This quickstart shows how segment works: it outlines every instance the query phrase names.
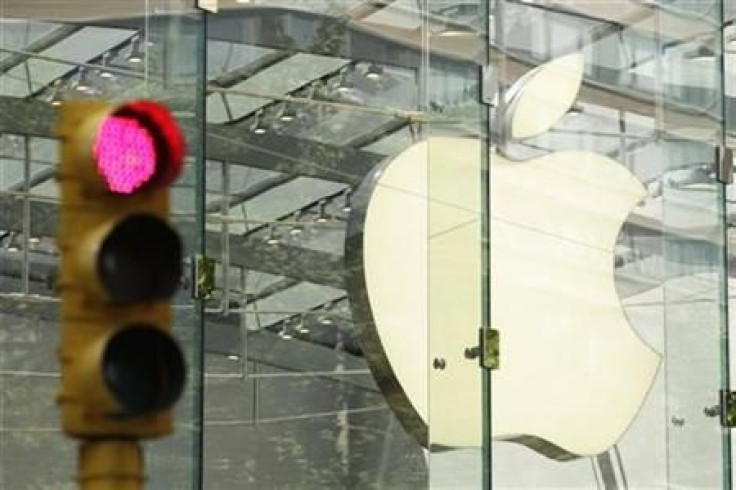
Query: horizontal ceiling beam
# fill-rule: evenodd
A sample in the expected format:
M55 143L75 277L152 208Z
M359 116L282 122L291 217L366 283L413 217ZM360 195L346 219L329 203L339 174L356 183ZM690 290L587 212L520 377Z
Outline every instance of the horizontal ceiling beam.
M220 75L210 82L212 84L222 88L230 87L257 74L262 71L293 56L292 52L276 51L267 54L244 66L232 70Z
M228 42L259 46L294 53L300 52L367 61L417 70L422 66L423 50L426 46L426 34L419 29L397 27L371 21L370 17L358 20L331 17L318 13L282 8L257 6L244 9L225 10L210 19L210 38ZM650 93L632 91L589 78L584 81L578 101L630 112L662 121L664 130L683 132L714 128L717 122L698 108L670 102L665 103ZM454 71L476 71L477 67L488 65L487 50L488 41L485 33L469 30L466 35L446 36L432 36L429 40L433 67ZM508 84L538 65L538 61L517 53L505 53L501 80ZM140 28L139 18L115 19L105 17L94 24L102 26ZM292 36L288 29L282 36L274 36L271 28L265 29L280 22L284 25L299 25L299 36ZM497 48L491 47L491 61L502 56ZM638 16L641 12L627 12L627 19L642 20ZM165 14L154 21L165 22ZM601 22L610 22L611 19L600 18ZM320 36L329 36L320 42Z
M374 153L326 144L273 133L256 134L241 127L208 123L206 131L207 158L261 169L275 171L293 176L308 177L354 185L359 184L372 168L382 161L384 157ZM183 126L195 135L193 140L197 140L195 127L184 122Z
M340 361L335 355L335 338L339 325L331 325L329 329L311 322L308 326L315 330L288 341L268 329L247 332L247 361L272 366L299 377L330 380L378 392L376 385L368 371L356 341L350 334L341 339L343 357ZM0 297L0 319L4 325L25 326L26 328L8 329L2 345L7 349L32 349L36 352L52 352L59 338L55 331L60 321L59 303L50 301L24 301L20 298ZM240 356L245 352L243 346L243 331L240 327L238 315L223 316L219 314L207 312L204 319L206 326L204 344L205 353L215 357ZM39 374L53 376L58 373L58 360L56 356L44 355L23 356L22 370L15 371L16 376ZM189 339L188 335L201 330L195 327L198 321L189 310L177 311L174 334L183 346L191 346L200 340ZM335 370L338 362L348 364L342 368L353 373L365 370L365 375L345 375ZM9 370L9 360L6 356L3 367L6 374ZM240 383L243 378L230 378ZM342 332L349 332L351 328L345 328Z
M240 237L233 235L225 236L221 233L206 231L205 236L207 255L216 259L222 256L222 245L224 237L228 239L230 248L229 259L231 266L277 275L340 289L344 288L342 257L327 253L283 244L269 245L261 239ZM56 236L58 231L58 206L52 203L32 202L30 208L30 236ZM24 201L15 198L0 196L0 230L23 232ZM175 226L184 237L195 236L198 231L192 222L175 222Z
M227 196L211 202L206 205L206 212L213 213L228 209L246 202L263 194L273 189L281 186L293 181L295 177L287 175L278 175L269 177L255 183L238 192L231 193Z
M370 170L385 157L374 153L270 133L259 135L238 127L218 124L208 124L206 128L207 158L262 169L276 171L293 176L308 177L355 185L359 184ZM0 133L12 133L53 139L53 127L57 118L57 108L48 103L34 99L22 99L0 96ZM201 139L199 126L192 119L180 118L180 122L190 144L195 146Z
M247 269L291 278L344 290L344 267L342 257L334 254L294 246L281 243L277 244L267 244L262 237L249 237L245 238L231 234L226 237L229 241L229 260L231 266L242 267ZM207 255L216 259L222 256L223 237L221 233L208 231L206 235L206 245Z
M66 24L55 28L42 36L24 48L23 51L29 54L12 54L0 61L0 73L4 74L29 59L35 53L39 53L51 47L84 28L83 25Z
M327 17L314 13L274 8L263 8L240 12L228 12L212 20L218 27L213 30L213 36L220 40L248 45L367 61L420 70L423 57L422 53L429 42L433 67L449 71L476 72L478 66L501 66L500 81L509 85L542 62L520 52L502 52L497 46L490 46L487 51L488 39L484 33L471 31L464 35L427 37L421 30L361 21L346 24L334 34L334 42L315 45L312 40ZM598 105L657 119L663 119L665 129L676 131L684 128L697 130L714 128L717 122L711 115L704 114L702 108L661 100L653 94L624 88L589 77L584 80L578 99L580 102ZM255 19L271 18L298 19L301 26L311 23L307 31L313 31L313 35L300 35L301 43L294 43L290 36L274 37L256 28ZM254 29L246 29L252 22Z
M426 34L413 26L406 28L396 27L376 21L364 13L333 17L314 12L269 6L243 7L235 3L226 5L219 14L210 18L210 39L254 45L285 51L289 53L302 52L384 63L419 70L422 60L422 50L426 45ZM707 19L685 12L674 12L651 5L628 2L614 7L596 4L552 2L559 16L584 17L590 22L626 27L646 33L651 30L648 21L658 29L660 24L673 31L665 33L672 39L687 39L693 36L692 30L697 26L696 34L713 31L716 27ZM441 36L430 36L433 66L456 64L459 69L466 69L487 64L486 55L487 38L486 33L469 30L467 35ZM128 15L118 15L107 8L97 16L89 15L96 5L93 1L75 16L73 9L65 9L66 20L89 22L95 25L139 29L141 11L132 6L126 7ZM274 35L273 25L298 25L301 31L295 36L287 29L280 35ZM4 14L9 17L24 16L23 9L10 10ZM167 8L162 10L154 22L165 22ZM535 9L535 4L523 4L523 8ZM606 106L619 107L614 99ZM38 18L38 13L29 13L31 18ZM436 18L433 22L438 23L447 19ZM420 13L408 12L420 19ZM188 22L199 21L193 17Z
M654 95L606 84L586 77L580 89L577 100L581 102L609 108L626 113L636 114L650 118L654 121L661 121L661 127L666 130L675 133L685 130L693 131L714 130L721 124L714 116L707 114L702 107L690 107L680 104L664 101ZM512 83L528 72L539 66L539 62L524 57L518 54L503 54L494 47L491 51L491 57L497 60L504 59L500 80L507 84Z

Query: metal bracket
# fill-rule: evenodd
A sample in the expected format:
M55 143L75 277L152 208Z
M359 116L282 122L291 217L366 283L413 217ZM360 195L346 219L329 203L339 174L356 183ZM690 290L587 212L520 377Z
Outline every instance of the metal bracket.
M732 428L736 427L736 392L728 390L720 390L720 417L722 426L728 428Z
M715 152L716 160L716 177L718 181L724 184L729 184L733 183L733 164L734 166L733 157L733 151L731 148L721 147L717 147Z
M491 370L497 370L500 366L500 334L498 330L490 328L480 328L480 335L481 357L481 367Z
M500 335L498 330L487 328L481 328L479 331L479 346L470 348L466 348L464 354L467 359L472 359L479 358L479 363L482 368L493 370L498 369L500 365Z
M494 106L494 99L498 91L497 68L490 66L479 66L480 73L479 73L481 84L480 103L492 107Z
M192 294L195 299L207 299L211 297L215 287L215 260L202 255L196 255L192 261L193 268L192 272L193 280L193 287Z

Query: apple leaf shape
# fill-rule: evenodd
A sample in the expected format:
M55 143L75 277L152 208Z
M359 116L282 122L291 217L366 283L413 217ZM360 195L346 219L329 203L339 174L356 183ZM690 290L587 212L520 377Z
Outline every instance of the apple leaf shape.
M653 382L661 358L634 334L621 306L614 284L614 244L627 215L646 192L635 177L613 160L583 150L550 154L522 163L511 162L496 153L491 154L491 321L501 334L501 368L493 373L493 438L517 441L555 459L600 454L618 441L636 415ZM349 225L346 255L349 264L362 263L361 277L366 297L359 297L360 287L348 287L364 353L384 395L404 426L421 442L449 446L479 446L482 442L481 378L477 362L464 358L465 348L476 345L482 310L481 283L480 141L474 139L433 137L410 147L367 180L358 192L366 202L364 211ZM444 360L443 369L432 369L431 359Z
M506 134L512 139L521 139L539 135L547 131L562 118L573 105L576 99L583 79L584 57L581 53L573 53L552 60L532 70L515 82L506 94L506 106L504 120Z

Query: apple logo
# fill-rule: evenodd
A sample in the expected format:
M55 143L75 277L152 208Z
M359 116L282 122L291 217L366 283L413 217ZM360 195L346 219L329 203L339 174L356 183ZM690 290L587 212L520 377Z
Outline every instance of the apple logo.
M491 426L493 439L518 442L559 461L604 452L619 440L636 416L655 378L661 359L632 329L621 306L614 283L614 245L629 212L646 196L644 186L618 162L588 151L561 151L524 161L514 161L496 147L490 153L490 300L482 301L481 141L456 137L431 137L410 147L369 176L354 196L345 252L348 275L348 293L365 357L381 390L406 430L425 446L481 446L483 429L481 369L464 355L467 348L476 346L484 302L490 309L492 327L500 331L500 369L492 371ZM583 77L583 57L575 52L542 65L522 77L506 94L503 125L507 138L525 138L546 132L573 105Z

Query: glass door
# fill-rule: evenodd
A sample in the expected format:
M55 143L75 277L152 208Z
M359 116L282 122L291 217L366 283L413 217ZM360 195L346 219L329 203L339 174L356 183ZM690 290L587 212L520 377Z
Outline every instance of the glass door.
M205 372L205 488L387 488L420 489L427 488L427 427L420 414L426 406L426 351L416 335L424 329L421 292L400 253L418 251L419 235L401 235L411 227L418 208L407 188L386 181L393 161L421 141L425 83L422 37L415 34L424 21L414 2L373 3L357 1L336 2L316 0L254 3L220 2L220 11L208 15L207 60L207 123L206 250L217 263L215 290L206 305ZM396 198L404 204L385 207ZM459 70L451 58L447 69Z
M486 110L480 98L480 72L487 59L487 2L315 2L251 3L220 2L220 11L208 16L208 75L207 250L219 262L215 293L207 305L205 479L208 487L225 489L245 480L255 488L478 488L481 484L482 396L478 359L472 357L481 324L481 200Z
M723 17L721 2L611 3L501 1L494 2L490 68L500 88L491 114L493 146L490 156L490 305L491 325L500 331L501 367L492 374L491 405L493 485L501 488L722 488L730 486L730 445L718 417L719 390L728 388L727 261L724 176L718 164L724 154Z
M677 1L660 10L658 17L662 35L659 40L661 76L660 122L662 129L661 151L665 159L662 176L664 280L663 291L666 360L664 386L667 411L667 483L674 488L706 487L711 488L731 488L730 435L721 427L714 410L719 404L717 391L729 389L728 326L728 275L729 253L727 241L726 184L732 163L730 154L724 152L727 102L724 86L724 2L714 1L695 3Z

